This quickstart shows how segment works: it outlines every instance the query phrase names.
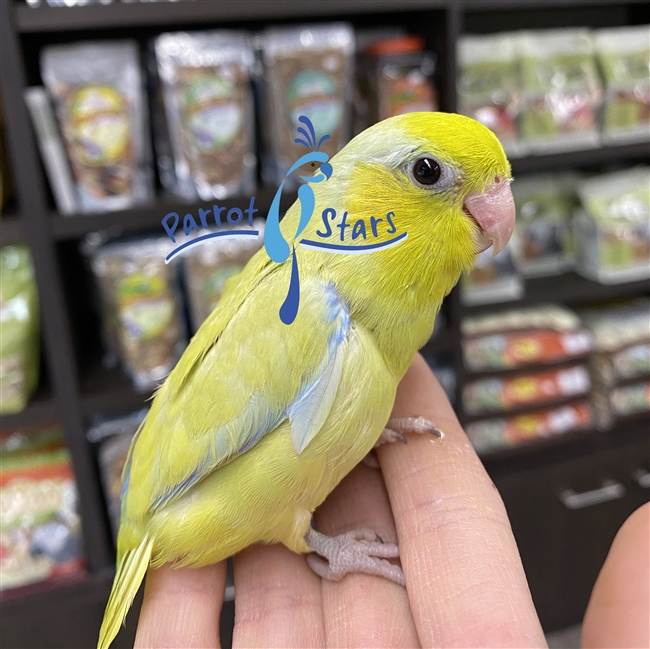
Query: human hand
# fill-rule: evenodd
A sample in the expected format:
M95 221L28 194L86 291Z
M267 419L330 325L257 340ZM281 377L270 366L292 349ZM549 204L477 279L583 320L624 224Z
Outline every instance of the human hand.
M399 542L406 589L381 577L352 573L339 582L322 581L309 568L305 558L281 546L253 546L236 555L234 562L236 613L233 647L508 647L529 648L546 646L502 501L460 426L446 396L423 359L418 355L400 384L392 417L424 416L446 433L442 441L422 435L410 435L407 444L385 444L377 449L381 472L361 465L346 477L315 514L316 529L332 536L362 526L376 531L384 541ZM135 647L219 647L219 616L225 588L226 565L222 563L197 569L165 567L149 571Z

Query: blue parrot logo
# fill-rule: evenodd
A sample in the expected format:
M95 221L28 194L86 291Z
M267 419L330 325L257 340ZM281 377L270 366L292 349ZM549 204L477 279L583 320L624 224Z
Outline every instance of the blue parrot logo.
M299 176L305 183L298 188L298 198L301 210L299 223L295 235L295 239L302 233L313 215L315 204L314 192L310 184L328 181L333 171L327 154L318 150L323 142L331 137L325 134L316 142L315 128L307 116L300 116L298 121L306 126L307 130L300 125L297 130L300 136L293 141L306 147L309 152L298 159L287 172L275 195L268 213L264 235L264 244L267 254L275 263L284 263L293 252L291 277L288 293L279 313L282 322L288 325L294 322L297 315L300 298L300 283L295 246L290 247L280 230L279 221L280 200L286 179L303 164L320 162L321 166L315 176Z

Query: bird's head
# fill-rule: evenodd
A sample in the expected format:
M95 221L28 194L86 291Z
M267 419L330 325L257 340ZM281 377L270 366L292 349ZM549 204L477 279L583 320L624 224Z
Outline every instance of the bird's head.
M464 116L439 112L423 112L400 115L380 122L354 138L332 161L333 173L332 180L345 184L346 208L352 216L380 216L389 211L394 212L396 224L400 231L406 231L410 240L418 240L421 244L417 249L432 255L452 273L470 269L478 253L492 246L496 254L505 247L514 229L515 207L510 188L511 170L501 144L491 131L476 121Z

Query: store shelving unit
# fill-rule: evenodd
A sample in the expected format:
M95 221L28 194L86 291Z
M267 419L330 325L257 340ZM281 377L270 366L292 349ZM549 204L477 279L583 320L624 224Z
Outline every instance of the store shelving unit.
M62 422L77 478L89 575L75 584L46 586L41 592L22 591L0 605L3 647L85 647L93 644L113 576L113 548L95 463L95 450L84 437L91 415L124 413L142 406L150 394L137 393L122 373L102 367L98 354L99 340L97 322L78 304L90 302L88 284L81 280L78 243L87 233L108 228L128 233L160 229L160 220L170 211L195 213L198 205L183 205L175 199L159 196L151 205L109 214L62 216L55 212L22 96L25 86L41 83L37 64L41 48L50 43L103 38L134 38L142 44L158 32L180 29L234 27L258 29L270 23L348 20L356 26L400 24L421 35L438 56L437 84L443 110L456 110L456 38L465 31L491 32L504 29L586 25L594 27L650 23L648 5L639 0L621 2L593 0L299 0L206 0L198 2L122 3L66 8L31 8L17 0L0 0L0 81L11 165L15 181L16 209L0 221L0 243L24 241L32 250L40 296L45 364L43 385L24 412L0 419L3 430L55 420ZM555 607L535 567L549 557L530 537L525 511L536 509L535 501L523 502L529 475L550 476L547 497L559 488L554 476L574 475L568 470L575 465L586 475L596 466L600 477L610 457L631 458L632 463L648 462L647 418L610 434L591 431L486 456L485 462L508 506L541 617L548 630L577 621L585 604L582 590L573 603L559 601ZM523 305L551 302L573 305L625 296L631 297L650 293L648 282L603 286L571 274L527 282ZM594 169L643 161L649 153L647 144L632 144L512 160L514 174L572 168ZM448 327L428 343L426 352L447 351L462 377L459 325L463 315L508 307L513 303L468 308L462 305L456 290L444 304ZM618 503L613 522L621 519L648 496L631 485L625 499ZM261 189L255 193L260 214L270 204L274 190ZM116 646L130 645L136 616L131 614L126 630L119 636ZM611 524L601 536L606 549L614 532ZM589 564L581 578L593 581L593 564ZM239 197L219 204L241 205L247 198ZM224 609L224 620L232 620L232 603ZM539 497L544 512L553 511L553 506ZM571 530L576 523L562 518L563 529Z

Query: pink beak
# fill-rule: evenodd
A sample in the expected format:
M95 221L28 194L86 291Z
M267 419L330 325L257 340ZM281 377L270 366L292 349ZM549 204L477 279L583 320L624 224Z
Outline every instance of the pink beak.
M481 251L493 246L493 256L495 256L505 248L513 232L515 224L515 205L512 193L509 185L509 181L497 176L482 194L469 194L464 200L464 209L477 223L481 231Z

